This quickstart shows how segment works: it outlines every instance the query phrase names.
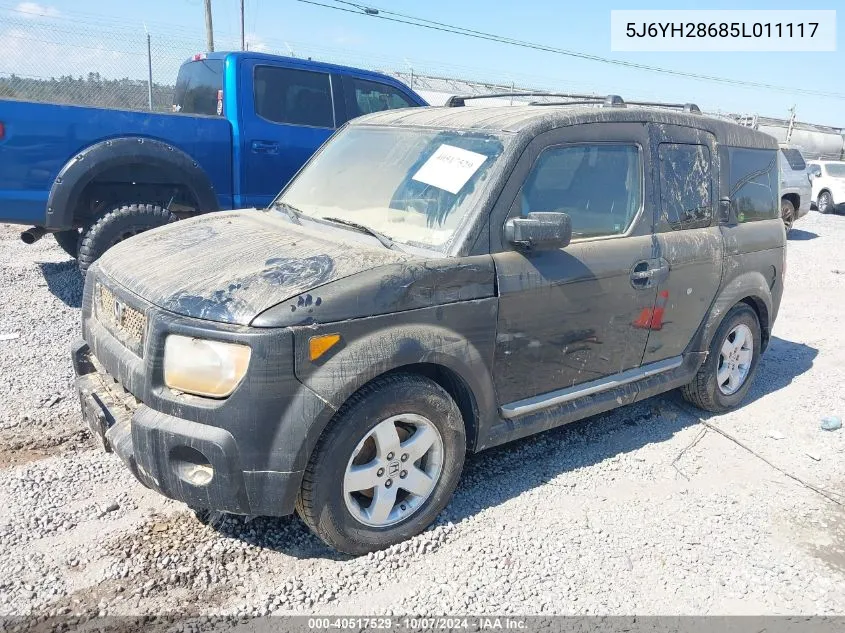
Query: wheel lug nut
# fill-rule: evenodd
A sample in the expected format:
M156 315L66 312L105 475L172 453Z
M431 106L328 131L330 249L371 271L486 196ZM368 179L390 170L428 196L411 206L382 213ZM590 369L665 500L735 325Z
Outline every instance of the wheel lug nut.
M407 476L407 471L404 470L400 472L400 478L404 478L403 479Z
M384 484L386 488L390 488L392 485L392 479L387 479Z
M407 461L409 457L410 456L406 453L401 456L401 461L405 462L406 461Z
M400 509L403 511L407 510L406 509L406 505L404 504L400 504Z
M395 453L391 452L389 454L388 452L387 459L389 460L393 459Z
M384 475L384 468L379 468L376 475L380 477Z

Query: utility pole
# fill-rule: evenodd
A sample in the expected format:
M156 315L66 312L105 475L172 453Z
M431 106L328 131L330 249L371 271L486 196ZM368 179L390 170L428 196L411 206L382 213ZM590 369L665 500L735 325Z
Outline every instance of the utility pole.
M794 105L788 110L791 116L788 123L788 127L786 135L786 143L790 142L797 116L796 111L796 106Z
M241 49L242 51L246 50L245 41L244 11L244 6L245 0L240 0L240 29Z
M206 33L207 46L208 52L214 52L213 26L212 21L211 0L204 0Z
M149 32L146 33L147 47L148 75L148 102L149 110L153 111L153 83L152 68L151 45L151 37Z

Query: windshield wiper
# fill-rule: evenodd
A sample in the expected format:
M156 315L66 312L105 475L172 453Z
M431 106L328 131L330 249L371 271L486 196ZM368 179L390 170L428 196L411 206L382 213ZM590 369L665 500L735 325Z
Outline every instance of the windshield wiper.
M299 218L302 213L300 210L285 202L278 201L273 204L273 208L281 209L290 218L293 223L300 225L302 224Z
M339 224L345 225L372 236L379 240L382 245L389 249L395 249L395 244L389 237L367 226L351 221L334 217L321 217L320 219Z

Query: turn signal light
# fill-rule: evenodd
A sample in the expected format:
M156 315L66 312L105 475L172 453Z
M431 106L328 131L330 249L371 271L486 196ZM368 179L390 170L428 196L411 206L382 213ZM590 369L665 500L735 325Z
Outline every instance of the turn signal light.
M334 334L330 334L312 337L309 340L309 357L312 362L318 359L341 340L341 336L335 332Z

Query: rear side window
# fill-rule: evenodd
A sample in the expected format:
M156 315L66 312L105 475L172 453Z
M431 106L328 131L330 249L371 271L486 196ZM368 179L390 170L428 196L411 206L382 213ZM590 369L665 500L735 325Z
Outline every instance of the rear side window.
M793 170L802 171L806 169L806 164L802 155L799 150L794 148L788 149L785 148L780 150Z
M222 59L205 59L185 63L180 67L174 91L173 111L190 114L217 115L218 92L223 89L223 80L224 64Z
M351 118L379 111L417 106L409 98L396 88L382 83L354 78L350 78L349 84L352 92L351 98L347 102L349 118Z
M334 118L330 79L329 74L285 68L258 65L255 69L254 80L254 92L256 113L261 117L272 122L315 127L334 128Z
M739 223L774 218L779 218L777 156L775 150L735 148L728 148L730 167L730 199Z
M565 212L570 216L574 238L616 235L626 233L642 204L642 162L638 146L625 144L580 144L547 148L541 153L525 182L521 194L521 215L539 211L552 211Z
M661 210L661 219L674 229L685 229L709 226L712 216L711 155L708 146L693 144L661 144L658 150L659 158Z

